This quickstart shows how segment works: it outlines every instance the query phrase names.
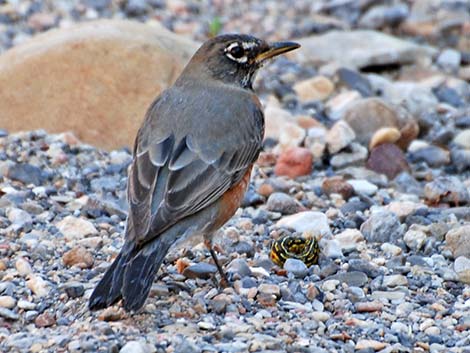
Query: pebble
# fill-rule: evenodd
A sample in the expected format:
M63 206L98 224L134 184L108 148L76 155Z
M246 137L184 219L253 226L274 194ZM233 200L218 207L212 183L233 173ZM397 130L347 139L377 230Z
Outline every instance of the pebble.
M149 344L139 341L128 341L119 351L119 353L152 353L156 352L156 351L155 347Z
M295 83L293 87L294 90L297 94L298 99L302 102L307 102L311 101L324 100L328 98L332 94L334 90L334 85L331 80L323 76L317 76L312 78Z
M82 246L78 246L73 248L64 254L62 258L64 265L68 266L68 267L72 266L76 266L83 269L92 268L94 261L92 254Z
M270 211L275 212L279 212L283 214L292 214L296 213L302 209L302 207L297 200L284 193L276 192L270 195L268 199L266 204L266 208Z
M32 225L33 220L30 214L20 209L16 208L9 208L6 212L8 218L11 223L19 228L24 228Z
M405 156L401 149L394 144L388 143L383 143L372 149L369 157L367 161L367 168L368 168L378 173L386 175L389 179L393 179L399 174L405 171L409 171L409 166Z
M334 237L343 251L346 250L354 250L358 249L360 243L364 241L364 237L360 231L356 229L347 229L336 235Z
M77 298L83 296L85 290L84 286L80 283L76 282L69 282L64 286L64 290L69 297L72 298Z
M367 148L357 143L354 142L349 145L350 151L343 151L334 155L330 160L330 165L337 169L340 168L348 167L347 166L363 164L363 163L367 158L368 152Z
M0 307L9 309L13 309L16 305L16 301L13 297L4 295L3 295L1 296L0 297Z
M48 295L49 293L49 286L47 282L39 276L37 275L30 275L28 281L26 282L27 286L36 296L40 297L44 297Z
M359 24L365 28L380 28L389 25L395 25L401 22L406 19L409 13L409 9L407 5L399 3L389 6L385 5L381 5L373 6L366 11L364 15L360 19Z
M387 243L385 243L381 245L381 249L386 255L393 256L397 256L401 254L403 250L402 249L402 248L393 244ZM406 239L404 239L404 240L406 244ZM405 236L406 238L406 233Z
M207 279L211 278L217 271L217 266L206 263L198 263L193 265L189 266L184 269L182 274L187 278L192 278L192 279L196 278Z
M387 275L389 276L384 276L383 281L383 285L387 287L391 287L404 286L408 285L408 281L406 277L402 275Z
M277 297L280 297L280 288L278 285L274 284L262 283L258 288L258 292L261 294L269 295L273 295Z
M378 98L364 98L351 103L344 114L344 119L355 132L357 141L366 146L368 146L372 137L376 132L378 130L385 127L399 127L399 121L398 116L394 109L389 106L386 102Z
M356 311L360 313L367 312L375 312L382 311L384 306L383 302L377 301L374 301L370 302L362 302L358 303L355 305Z
M437 146L427 146L414 151L409 154L409 160L414 163L425 162L429 167L436 168L444 166L450 163L451 159L450 152L441 148Z
M336 275L332 276L332 278L336 279L342 283L344 283L348 285L348 286L363 287L369 280L367 276L364 272L360 271L348 271L350 272L336 274Z
M464 256L460 256L455 260L454 265L454 270L457 274L460 281L467 284L470 284L470 259Z
M461 131L454 137L453 142L455 144L465 149L470 149L470 129L466 129Z
M31 185L29 184L37 185L41 185L44 180L44 177L41 169L36 166L26 163L21 163L19 164L15 164L9 167L7 174L7 177L13 180L21 182L26 185Z
M335 279L330 279L332 280L327 280L323 282L321 286L322 290L326 291L327 292L331 292L335 290L338 285L339 285L340 281Z
M21 317L18 314L11 310L6 308L0 307L0 317L2 317L9 320L17 320Z
M341 195L344 200L348 200L354 193L354 189L351 184L346 181L341 177L333 177L327 178L322 182L322 189L325 194L329 196L332 194L337 194Z
M228 271L232 272L237 273L242 277L252 276L252 272L246 260L244 259L237 259L239 258L232 260L228 267Z
M356 193L360 194L364 194L370 196L374 195L377 192L378 188L377 186L366 180L363 180L351 179L347 181L353 188Z
M98 234L98 232L94 225L90 221L72 216L67 216L59 222L56 225L58 229L64 236L67 241L79 240L87 236L90 236Z
M56 320L54 316L50 313L46 311L46 312L43 313L37 316L35 320L34 320L36 327L40 328L53 326L54 325L56 324Z
M445 70L450 71L455 71L459 68L461 60L461 53L456 50L448 48L446 48L441 52L437 58L436 63Z
M426 233L421 230L417 229L409 229L405 234L403 239L406 245L411 249L416 252L422 249L428 237L427 237Z
M290 178L295 178L300 176L309 175L312 170L313 156L309 150L305 148L297 147L286 150L280 155L276 163L275 168L275 174L279 176L287 176Z
M375 278L381 275L382 275L382 271L378 269L380 268L372 262L367 261L363 259L350 259L349 262L349 271L360 272L361 272L367 275L367 277ZM361 275L358 275L363 278L365 278Z
M300 260L296 259L288 258L285 262L283 267L287 272L292 273L295 277L300 278L304 278L308 273L308 269L304 262Z
M18 272L19 275L23 277L25 277L33 273L32 267L26 259L22 257L20 257L16 260L15 265L15 267Z
M17 304L18 308L26 310L33 310L36 308L36 304L33 303L26 300L20 299Z
M357 350L364 350L371 349L374 351L380 351L387 347L389 345L385 342L381 342L376 340L372 340L362 339L356 343L355 348Z
M302 156L306 159L306 155L302 155L302 151L302 149L298 149L304 140L306 135L305 129L301 128L297 124L289 123L284 123L279 133L279 150L286 153L285 158L289 156L298 158Z
M335 154L344 148L348 146L354 141L355 137L355 133L353 129L348 125L348 123L343 120L340 120L334 124L331 129L327 132L326 137L326 142L328 150L331 154Z
M460 205L470 203L470 194L465 186L457 177L453 176L449 176L447 177L438 177L433 181L426 184L424 188L424 195L427 201L434 204L438 204L444 202Z
M369 146L369 150L371 150L378 146L382 144L388 143L393 144L397 142L401 137L401 131L394 127L384 127L386 128L381 128L376 131L373 135L370 141Z
M406 217L414 213L419 209L425 207L423 204L411 201L393 201L384 207L387 211L389 211L395 213L400 219L402 221L406 219Z
M335 259L339 258L343 256L343 251L342 251L340 243L335 239L327 240L326 239L322 241L322 254L326 257L331 259Z
M373 95L372 88L368 80L365 76L354 70L351 70L347 68L340 68L337 72L340 82L348 86L349 88L358 92L364 97L368 97Z
M384 243L388 242L396 245L402 238L404 234L405 226L401 224L397 216L393 213L385 211L380 211L372 214L361 226L360 230L367 241L374 242Z
M460 256L464 256L470 259L470 225L463 225L450 230L449 230L445 236L445 241L447 245L451 251L455 259Z
M293 229L298 232L303 233L307 233L313 235L331 235L331 230L329 226L327 218L323 212L306 211L283 217L275 224L279 227L285 227Z

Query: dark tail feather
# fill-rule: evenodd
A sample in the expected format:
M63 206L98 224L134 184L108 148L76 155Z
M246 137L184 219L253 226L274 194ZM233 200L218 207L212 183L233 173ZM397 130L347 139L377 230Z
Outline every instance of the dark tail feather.
M157 238L143 247L127 264L124 274L122 290L123 304L126 311L136 311L142 307L149 294L152 283L159 268L168 251L171 244L162 240L161 238Z
M89 306L90 310L97 310L102 309L114 304L122 298L121 291L126 263L129 257L132 256L132 251L126 244L122 249L120 253L108 269L103 277L95 288L89 300Z

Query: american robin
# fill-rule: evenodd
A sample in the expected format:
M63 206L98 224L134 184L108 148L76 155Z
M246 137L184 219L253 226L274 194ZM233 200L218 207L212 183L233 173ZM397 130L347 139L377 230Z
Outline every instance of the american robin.
M124 244L119 254L92 293L89 303L90 309L98 309L107 307L122 299L123 307L128 311L136 311L142 307L148 295L156 273L170 248L195 235L202 235L223 279L227 280L211 245L212 234L230 219L240 205L249 181L252 167L260 152L264 133L264 118L261 103L254 93L252 85L255 75L259 68L271 58L299 47L296 43L286 42L269 43L248 35L222 35L206 41L194 55L174 84L158 96L150 106L135 141L133 159L129 172L127 193L129 208Z

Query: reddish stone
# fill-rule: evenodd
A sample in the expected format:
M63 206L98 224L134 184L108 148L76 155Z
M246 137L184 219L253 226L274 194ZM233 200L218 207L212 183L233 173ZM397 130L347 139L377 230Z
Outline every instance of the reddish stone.
M352 185L347 182L341 177L332 177L324 180L322 184L322 189L325 194L328 195L335 193L336 194L340 194L344 200L348 200L352 196L354 192Z
M263 196L268 197L275 191L273 186L268 183L264 183L260 185L257 191L258 193L259 194Z
M293 147L283 152L279 157L275 166L275 174L281 176L281 175L291 177L289 178L294 178L305 175L309 175L312 171L313 157L312 153L308 149L300 147Z
M54 315L48 312L44 312L36 317L35 322L36 327L40 327L38 328L44 327L48 327L53 326L56 322Z
M409 170L409 167L404 154L400 148L393 144L386 143L376 147L372 149L369 158L367 162L367 168L381 174L385 174L389 179L392 179L400 173L404 171Z

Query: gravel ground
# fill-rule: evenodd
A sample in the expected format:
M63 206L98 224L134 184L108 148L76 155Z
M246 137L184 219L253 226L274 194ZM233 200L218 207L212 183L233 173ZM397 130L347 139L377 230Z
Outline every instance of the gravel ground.
M7 49L37 32L99 17L133 17L143 21L159 20L174 31L202 41L213 32L242 30L267 38L295 38L336 29L372 28L436 46L435 52L426 54L423 66L401 63L397 54L392 65L365 65L360 71L280 58L262 72L256 85L264 102L268 129L266 143L242 207L216 238L221 258L234 286L219 290L216 269L202 244L172 251L165 260L142 312L130 317L117 306L91 314L85 305L92 290L121 247L126 215L125 191L127 168L132 157L127 149L105 152L81 143L71 134L52 135L39 131L10 134L0 129L0 352L180 352L312 352L470 352L470 53L465 37L469 30L466 1L436 1L434 9L437 30L430 36L418 10L407 2L337 1L124 1L92 0L80 1L0 1L0 48ZM319 263L308 268L300 261L291 260L281 268L269 261L271 242L285 235L309 235L320 238L321 253ZM379 115L387 128L379 130L374 125Z

